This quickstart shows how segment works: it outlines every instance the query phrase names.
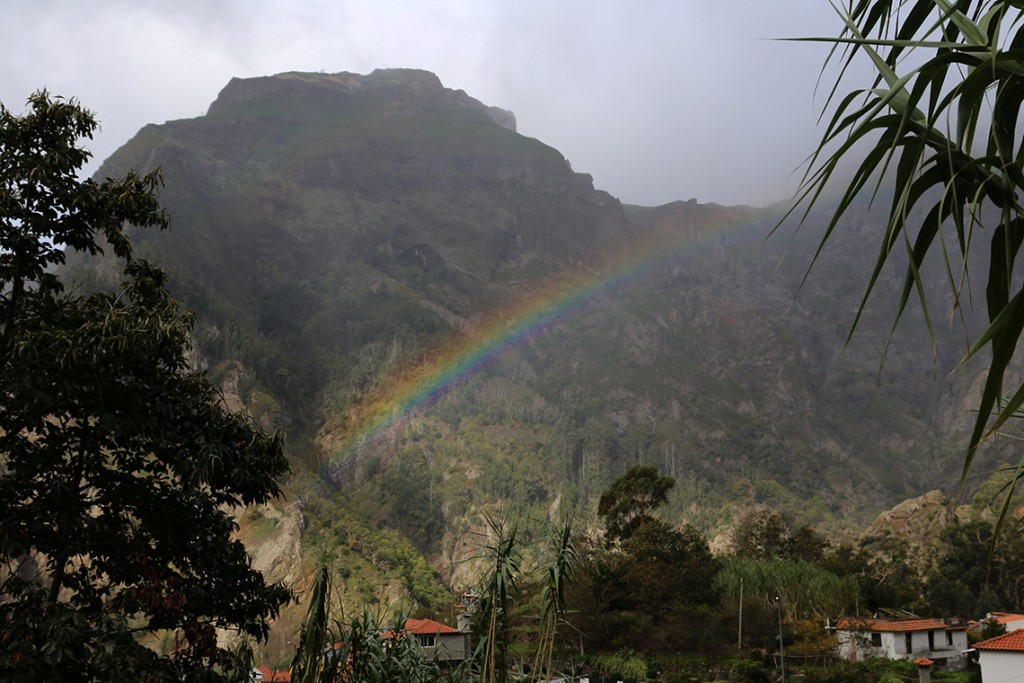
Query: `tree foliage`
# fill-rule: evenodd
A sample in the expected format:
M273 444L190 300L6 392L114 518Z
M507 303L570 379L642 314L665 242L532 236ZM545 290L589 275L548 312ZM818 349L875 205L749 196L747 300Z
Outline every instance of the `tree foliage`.
M809 526L803 526L795 532L791 531L783 516L776 510L769 508L756 508L748 511L741 516L732 534L732 551L737 556L763 560L779 558L816 562L822 557L827 542Z
M775 606L776 597L787 621L809 616L820 618L839 614L852 603L857 590L856 583L848 578L842 578L812 563L787 559L755 559L731 557L723 559L722 568L716 578L716 584L728 597L738 600L741 593L749 599L759 600L765 606Z
M858 603L854 606L862 613L871 613L886 609L921 611L922 606L918 603L924 591L922 578L911 561L912 548L905 540L894 537L888 537L871 543L868 548L863 544L855 546L848 543L840 543L823 556L818 565L842 578L854 581L857 585Z
M790 556L791 536L789 528L779 512L768 508L750 510L741 516L732 534L732 549L735 556L763 560Z
M217 629L233 629L246 637L265 638L268 620L290 596L284 586L270 585L252 568L242 542L232 539L231 507L265 502L279 493L276 478L288 471L279 436L259 432L245 416L228 413L204 374L191 370L187 360L192 320L165 291L163 273L133 256L126 227L167 225L157 200L158 173L96 182L76 177L90 154L77 144L97 127L93 115L72 100L53 99L43 90L29 98L30 112L18 117L0 105L0 671L4 680L193 680L245 673L233 654L218 645ZM66 290L52 270L64 262L64 248L95 254L108 246L123 264L123 282L118 292L85 294ZM183 637L174 653L161 657L141 643L139 638L172 629Z
M835 106L819 147L812 156L797 203L810 211L843 163L853 157L860 160L823 235L822 248L856 198L877 193L882 178L892 178L893 190L886 226L879 236L879 253L855 321L854 328L885 265L902 246L908 261L895 315L894 328L912 296L918 297L931 331L931 316L920 271L926 263L938 258L958 308L970 304L969 254L979 240L988 240L988 269L985 297L989 324L968 350L968 358L988 348L992 355L963 469L965 479L981 440L998 428L1024 403L1024 386L1004 387L1004 381L1024 325L1024 290L1014 273L1024 236L1024 171L1024 145L1017 129L1024 97L1021 50L1024 46L1024 24L1019 2L1008 0L853 0L846 6L835 5L845 25L840 37L820 39L835 44L831 56L842 64L841 74L828 99ZM860 53L869 58L877 74L869 89L857 89L837 98L847 66ZM1004 389L1013 393L1003 403Z
M638 529L622 546L628 591L624 598L632 609L642 610L657 623L674 611L681 611L692 605L716 603L719 599L712 583L719 569L719 563L712 555L706 537L692 525L685 525L677 530L659 519L652 519Z
M941 533L945 552L927 577L925 597L932 612L963 615L982 614L995 611L1020 609L1020 580L1024 573L1024 541L1019 532L1002 534L994 538L994 527L987 521L974 521L948 527Z
M651 512L666 503L668 493L675 484L675 478L658 476L657 468L652 466L638 465L632 467L623 475L614 481L609 489L603 493L599 501L598 514L604 519L610 540L623 540L632 535L648 518Z

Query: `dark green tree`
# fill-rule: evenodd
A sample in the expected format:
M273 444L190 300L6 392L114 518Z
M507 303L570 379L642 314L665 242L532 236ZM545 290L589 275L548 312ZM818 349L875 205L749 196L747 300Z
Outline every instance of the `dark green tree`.
M671 612L687 606L717 604L719 598L713 583L719 569L719 564L712 555L706 537L691 524L677 530L659 519L650 519L621 545L624 556L625 577L631 609L640 610L652 617L656 623L666 618Z
M741 516L732 535L732 550L735 555L743 558L764 560L791 557L793 548L793 537L787 524L780 513L770 508L759 508L748 511Z
M944 530L942 536L944 551L928 576L925 585L927 602L933 613L966 615L1019 609L1019 598L1020 580L1024 573L1024 542L1019 533L1008 533L995 537L993 525L988 522L977 520L961 524L955 524Z
M230 507L264 502L280 493L275 479L288 472L280 437L260 432L245 416L229 413L205 375L191 369L187 360L192 320L167 293L163 273L133 256L127 228L167 225L156 196L160 180L157 173L96 182L77 178L90 153L77 144L97 128L94 116L74 101L51 98L44 90L29 97L30 111L19 117L0 105L0 679L7 681L76 680L138 681L211 680L249 675L238 655L218 645L217 629L233 630L245 638L265 637L270 619L290 595L283 586L269 584L251 565L244 546L234 538ZM64 249L94 254L109 247L123 266L123 282L115 293L67 291L53 271L64 262ZM176 651L163 657L145 646L140 639L174 629L181 636Z
M599 501L598 513L604 520L608 534L609 541L622 540L628 538L647 521L651 512L667 502L667 494L675 484L675 478L658 476L657 468L652 466L637 465L632 467L614 482L608 490L603 493Z
M880 610L904 610L921 613L925 607L920 601L924 593L922 577L913 560L915 549L907 540L895 536L887 535L868 541L862 541L858 547L842 544L834 549L823 558L821 565L840 576L853 578L858 584L860 597L859 608L862 613L873 613Z

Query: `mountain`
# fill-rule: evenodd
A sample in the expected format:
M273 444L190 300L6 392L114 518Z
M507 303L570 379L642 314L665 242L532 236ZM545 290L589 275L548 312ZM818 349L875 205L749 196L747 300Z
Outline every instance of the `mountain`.
M520 511L528 536L566 510L592 521L600 493L633 463L649 463L678 480L665 516L690 521L710 532L723 528L746 506L765 503L837 534L862 526L885 508L934 488L955 490L978 373L974 368L946 378L962 354L973 312L938 331L933 351L922 316L910 311L885 351L901 272L886 269L849 345L846 340L875 255L878 220L867 207L846 219L802 286L826 217L814 213L798 233L789 222L769 237L780 210L678 202L659 207L625 206L572 167L556 149L515 132L515 116L446 87L430 72L398 69L364 75L291 73L230 81L204 116L145 127L100 167L99 177L160 166L167 181L161 200L172 217L171 231L136 234L137 251L168 269L174 293L198 313L196 362L204 364L232 402L267 427L285 429L295 469L287 512L248 513L246 532L254 543L281 528L302 529L302 547L331 553L350 568L352 595L379 595L374 572L388 578L388 595L410 594L420 604L441 604L436 580L458 589L471 581L472 534L483 511L499 504ZM77 260L70 275L89 284L105 278L105 264ZM954 310L938 272L932 309Z

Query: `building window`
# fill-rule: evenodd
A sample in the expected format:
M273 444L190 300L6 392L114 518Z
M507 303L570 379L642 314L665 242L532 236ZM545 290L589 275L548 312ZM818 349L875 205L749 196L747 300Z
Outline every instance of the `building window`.
M952 646L953 644L953 635L952 631L946 631L946 645L948 646Z
M934 631L928 631L928 647L929 651L935 651L935 644Z
M881 647L882 643L881 637L881 633L873 632L871 635L871 643L872 647Z
M435 647L435 635L432 634L428 635L419 635L418 637L419 643L422 647L429 648Z
M905 652L909 654L913 652L912 639L912 633L906 633L904 638L905 644Z

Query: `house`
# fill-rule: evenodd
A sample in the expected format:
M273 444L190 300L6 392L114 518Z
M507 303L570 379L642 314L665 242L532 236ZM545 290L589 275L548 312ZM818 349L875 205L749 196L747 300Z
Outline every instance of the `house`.
M968 648L966 621L958 619L892 619L858 618L842 618L833 626L838 642L838 656L849 661L856 661L871 657L914 660L920 658L932 659L937 665L958 668L964 664L964 653Z
M470 634L429 619L410 619L405 620L403 629L399 632L389 628L375 631L375 636L389 643L409 635L415 638L425 659L436 661L440 664L461 662L469 657L469 646ZM352 653L344 641L336 641L324 651L326 656L333 652L333 656L340 656L339 650L346 650L349 661L346 667L351 666Z
M1021 673L1024 669L1024 630L1018 629L978 643L974 647L978 652L982 683L1008 683L1012 681L1019 682L1021 678Z
M1024 614L1001 612L992 612L987 615L986 619L992 619L1005 627L1008 632L1024 629Z
M416 638L424 652L424 656L429 659L435 658L439 662L457 662L467 659L469 655L469 634L457 629L429 619L407 619L405 623L405 631Z
M1024 629L1024 614L1001 612L989 612L984 619L970 621L968 631L969 637L976 639L985 637L985 628L991 624L1001 625L1003 628L1002 632L1008 632L1021 629Z

